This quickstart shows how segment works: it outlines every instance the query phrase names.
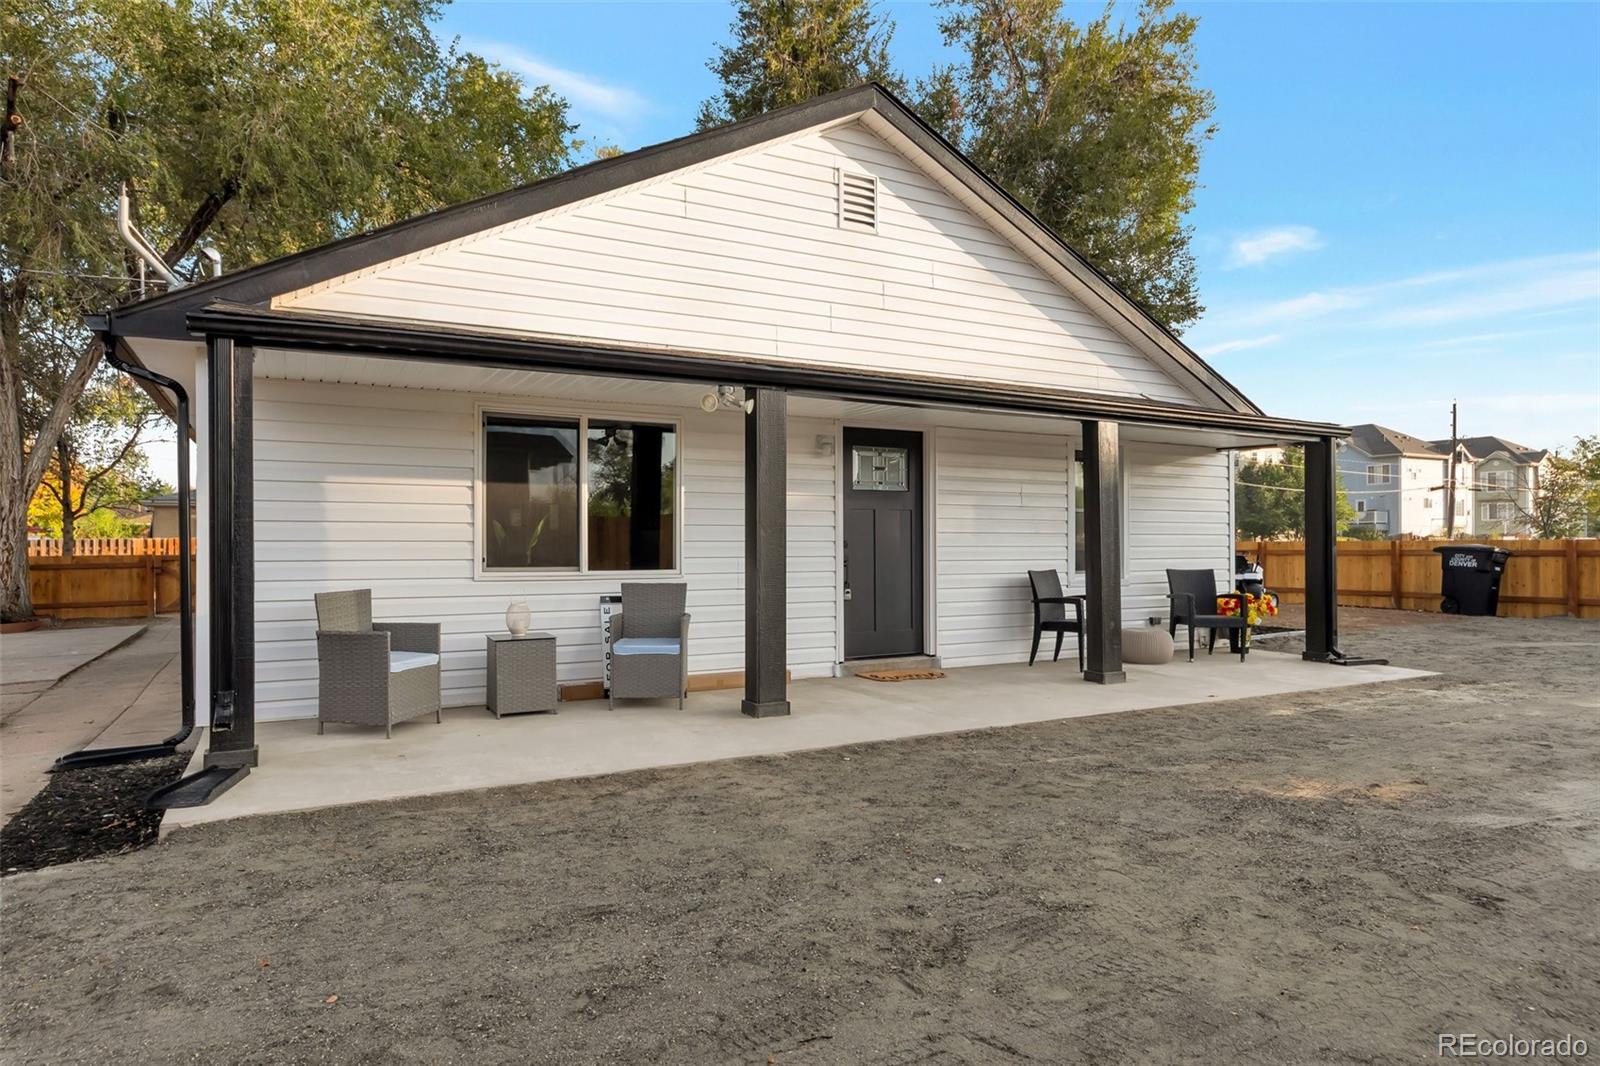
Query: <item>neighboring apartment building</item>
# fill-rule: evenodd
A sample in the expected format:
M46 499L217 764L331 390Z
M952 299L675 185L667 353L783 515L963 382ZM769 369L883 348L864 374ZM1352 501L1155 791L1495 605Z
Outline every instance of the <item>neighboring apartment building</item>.
M1373 424L1352 426L1352 436L1339 447L1338 469L1348 498L1356 513L1355 525L1371 527L1383 535L1443 536L1448 526L1446 511L1449 449L1396 430ZM1455 530L1460 531L1469 526L1471 499L1457 493ZM1470 462L1464 454L1458 460L1457 478L1464 484L1468 482Z
M1452 530L1456 535L1515 536L1530 533L1529 518L1549 451L1530 448L1492 435L1458 439L1454 523L1448 522L1450 439L1427 441L1377 424L1353 426L1352 436L1339 450L1339 471L1349 500L1357 512L1356 524L1369 526L1385 535L1443 536Z
M1472 477L1459 474L1459 481L1472 487L1470 532L1483 536L1525 535L1531 531L1529 518L1550 453L1544 449L1535 449L1494 436L1460 438L1459 444L1472 463ZM1447 452L1450 441L1432 441L1433 446Z

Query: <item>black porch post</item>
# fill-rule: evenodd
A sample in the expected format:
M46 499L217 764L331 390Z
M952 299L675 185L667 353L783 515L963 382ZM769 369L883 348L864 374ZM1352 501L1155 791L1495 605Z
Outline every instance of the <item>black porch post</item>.
M253 520L253 349L228 337L208 336L209 470L210 514L207 536L210 559L210 734L205 766L256 766L258 757L254 736L254 551Z
M1118 423L1086 420L1082 423L1083 437L1084 507L1087 596L1085 618L1086 680L1104 684L1125 682L1122 659L1121 620L1121 462Z
M1333 438L1323 437L1304 445L1305 487L1305 585L1306 645L1303 658L1315 661L1329 661L1338 647L1336 553L1337 522L1336 511L1336 446Z
M746 388L746 397L755 404L746 417L745 442L745 695L741 705L742 712L755 718L790 714L786 692L786 488L787 394L771 388Z

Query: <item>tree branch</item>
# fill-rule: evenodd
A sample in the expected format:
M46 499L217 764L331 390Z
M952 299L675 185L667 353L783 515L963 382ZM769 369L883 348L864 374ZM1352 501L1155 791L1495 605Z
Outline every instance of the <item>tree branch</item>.
M39 429L23 470L23 484L29 496L42 480L56 445L70 417L78 398L100 364L103 353L100 338L95 338L81 353L75 366L56 398L49 415Z
M175 240L163 255L164 261L170 266L174 266L189 253L227 204L237 196L240 190L240 182L234 178L228 178L223 181L221 189L207 195L198 206Z
M122 446L114 458L99 470L83 479L80 483L86 493L90 487L98 486L103 479L120 465L132 450L140 442L144 426L140 425Z

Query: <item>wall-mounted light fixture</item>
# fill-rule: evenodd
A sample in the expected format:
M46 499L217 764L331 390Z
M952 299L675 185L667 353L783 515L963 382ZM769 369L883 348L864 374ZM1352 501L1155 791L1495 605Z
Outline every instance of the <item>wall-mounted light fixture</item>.
M815 440L815 452L818 457L832 457L835 453L835 437L830 434L817 434Z
M703 411L709 414L721 410L742 410L746 415L754 410L754 398L741 400L738 387L729 385L721 385L716 387L715 391L704 394L699 402Z

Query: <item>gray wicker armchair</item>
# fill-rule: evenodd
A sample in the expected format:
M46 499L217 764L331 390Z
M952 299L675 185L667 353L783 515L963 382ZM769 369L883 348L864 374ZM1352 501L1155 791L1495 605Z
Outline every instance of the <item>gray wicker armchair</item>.
M687 691L688 636L690 617L685 611L686 584L623 583L621 587L621 612L612 614L610 635L611 669L610 705L613 709L617 698L677 698L681 708Z
M327 722L384 726L389 738L394 724L431 713L441 722L441 625L421 622L372 623L370 589L316 594L319 677L319 735Z

